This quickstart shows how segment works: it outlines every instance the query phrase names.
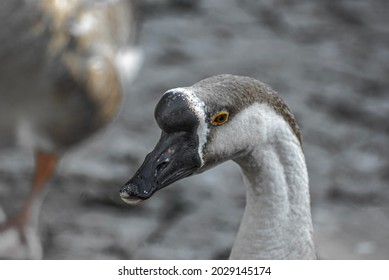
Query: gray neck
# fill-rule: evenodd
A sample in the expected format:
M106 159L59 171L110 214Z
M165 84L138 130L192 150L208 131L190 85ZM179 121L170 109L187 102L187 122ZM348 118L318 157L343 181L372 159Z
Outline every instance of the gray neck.
M235 259L312 259L316 258L312 235L313 231L311 218L308 177L304 156L300 144L294 136L288 135L288 137L276 137L269 143L254 149L247 155L236 160L243 170L247 191L247 202L245 211L237 237L230 258Z

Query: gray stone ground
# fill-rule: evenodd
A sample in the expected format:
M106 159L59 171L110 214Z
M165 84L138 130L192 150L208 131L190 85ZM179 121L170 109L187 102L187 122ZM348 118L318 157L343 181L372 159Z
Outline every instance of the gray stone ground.
M252 76L270 85L279 92L291 107L302 128L305 153L309 170L316 243L320 259L389 259L389 253L389 93L389 2L385 0L298 1L284 0L263 1L235 0L186 1L182 0L168 1L147 0L139 2L142 22L140 41L144 50L144 64L134 84L118 119L103 132L71 151L63 160L46 199L41 218L41 231L47 259L226 259L235 237L244 208L245 193L239 169L234 163L227 163L204 174L183 180L161 191L150 200L133 208L121 202L118 193L121 186L134 172L157 141L160 132L153 120L153 109L162 93L170 88L189 85L205 77L216 74L227 73ZM2 204L11 214L18 206L21 197L25 197L31 177L32 160L31 153L24 151L9 151L2 154L0 160L0 195Z

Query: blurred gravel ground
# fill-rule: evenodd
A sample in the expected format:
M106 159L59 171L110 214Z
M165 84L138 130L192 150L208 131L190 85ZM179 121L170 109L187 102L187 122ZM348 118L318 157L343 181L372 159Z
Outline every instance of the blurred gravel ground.
M227 73L251 76L269 84L281 94L297 117L303 132L304 149L309 169L316 243L319 257L325 259L389 259L389 93L389 2L384 0L296 1L287 0L259 1L252 0L168 1L147 0L139 2L139 14L143 22L140 39L144 52L144 65L133 86L120 115L112 125L88 142L76 148L64 158L44 205L41 220L41 230L47 259L223 259L228 257L242 216L245 202L245 193L239 169L234 163L228 163L201 175L183 180L160 192L150 200L133 208L121 202L118 193L121 186L134 172L157 141L160 132L153 120L153 110L162 93L173 87L190 85L205 77L216 74ZM2 206L11 214L19 206L20 198L25 197L32 170L32 155L24 151L8 151L0 157L0 194Z

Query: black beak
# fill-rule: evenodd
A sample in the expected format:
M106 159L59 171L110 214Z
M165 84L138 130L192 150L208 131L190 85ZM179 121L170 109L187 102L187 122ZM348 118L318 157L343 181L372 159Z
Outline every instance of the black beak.
M180 131L182 132L168 133L163 132L154 150L147 155L142 165L133 177L121 188L120 193L122 199L127 203L132 204L136 204L151 197L155 192L185 177L192 175L201 165L201 161L198 152L198 138L196 134L192 132Z

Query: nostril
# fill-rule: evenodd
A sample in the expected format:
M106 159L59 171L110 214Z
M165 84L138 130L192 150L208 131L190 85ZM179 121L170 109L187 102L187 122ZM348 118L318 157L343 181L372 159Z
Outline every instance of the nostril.
M167 160L164 161L158 164L155 170L154 176L157 177L157 175L161 173L167 166L169 163L169 161Z

